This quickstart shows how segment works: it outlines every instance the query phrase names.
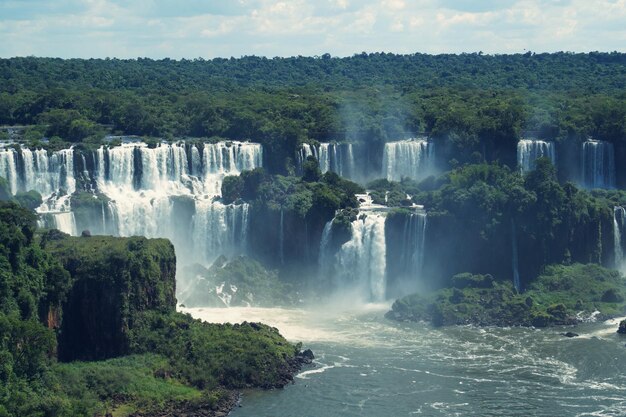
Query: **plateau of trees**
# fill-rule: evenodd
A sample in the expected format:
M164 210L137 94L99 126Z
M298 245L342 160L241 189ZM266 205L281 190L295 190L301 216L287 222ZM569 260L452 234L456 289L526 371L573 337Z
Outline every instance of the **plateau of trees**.
M381 53L356 55L348 58L316 57L274 58L251 57L207 60L95 60L31 58L0 59L0 125L28 125L23 137L34 144L45 137L59 141L99 143L105 133L171 138L186 137L217 137L236 140L248 139L265 144L278 173L287 169L281 161L292 157L296 146L303 141L351 140L377 143L421 133L449 139L457 148L476 150L479 142L495 143L496 147L515 140L525 131L539 137L561 140L590 136L615 142L624 141L626 134L626 55L620 53L496 55L469 54L453 55L398 55Z

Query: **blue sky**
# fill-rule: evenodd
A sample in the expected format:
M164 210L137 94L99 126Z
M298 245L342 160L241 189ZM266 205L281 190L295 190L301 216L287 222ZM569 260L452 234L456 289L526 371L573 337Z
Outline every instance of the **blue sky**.
M255 55L273 56L318 55L328 52L335 56L348 56L362 51L446 53L482 51L486 53L513 53L527 51L626 51L626 0L336 0L135 0L0 0L0 56L106 57L203 58Z

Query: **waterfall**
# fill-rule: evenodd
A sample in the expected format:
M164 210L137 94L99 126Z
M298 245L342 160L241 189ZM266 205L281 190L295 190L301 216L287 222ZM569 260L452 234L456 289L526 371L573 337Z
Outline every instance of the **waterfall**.
M62 213L58 213L53 215L55 226L59 231L69 234L74 236L78 234L74 213L70 212L66 212Z
M191 237L193 244L192 252L196 262L208 263L213 261L220 255L231 257L237 254L244 253L247 247L247 235L249 212L249 204L231 205L225 205L219 202L213 202L209 200L198 200L196 204L196 212L193 218Z
M615 268L621 271L625 270L624 269L624 257L622 237L624 234L624 228L626 225L626 208L619 206L614 206L614 229L614 258Z
M330 284L336 290L357 290L365 301L380 301L385 299L386 293L386 252L385 229L385 214L372 211L360 215L358 219L351 222L350 239L344 243L335 251L331 248L333 236L333 220L329 221L324 228L320 245L319 263L320 281Z
M384 147L383 156L383 175L390 181L399 181L404 177L408 177L414 179L420 179L428 175L433 168L434 162L434 144L423 139L411 139L386 143Z
M385 229L385 216L379 213L371 212L361 216L352 223L352 232L350 240L342 245L336 256L337 264L335 279L338 286L353 285L360 289L367 298L372 301L380 301L385 299L386 289L386 252Z
M9 183L12 194L34 190L41 194L45 201L53 195L72 194L76 188L76 181L74 177L74 152L72 148L62 150L51 153L43 149L31 150L23 147L19 151L14 148L0 149L0 176L4 177Z
M0 149L0 177L4 178L8 181L10 192L14 195L17 191L17 182L18 178L16 164L16 152L12 149Z
M519 292L521 289L521 282L519 272L519 266L518 251L517 238L516 223L512 218L511 223L512 249L512 258L513 280L515 289Z
M615 188L615 167L614 148L612 143L604 141L592 140L588 140L583 143L582 152L583 184L588 188Z
M180 143L169 144L163 143L153 147L141 142L127 143L112 147L102 147L87 155L93 162L93 168L87 167L85 154L81 152L74 167L74 152L72 148L50 153L44 150L0 148L0 176L5 176L10 185L12 193L33 189L42 194L45 203L37 210L42 216L42 223L74 235L81 233L76 224L95 232L124 236L166 237L173 242L182 261L209 264L220 255L232 256L246 251L249 208L247 204L225 205L218 201L223 178L228 175L237 175L243 171L262 166L262 148L260 144L231 141L196 145ZM95 185L95 189L84 187L95 194L80 197L79 206L73 207L72 195L77 189L75 169L80 177Z
M356 164L354 152L354 148L352 143L321 143L317 145L303 144L297 155L298 168L301 173L303 164L309 156L313 156L318 161L321 172L325 173L329 171L334 172L343 177L351 179L356 179Z
M421 273L423 268L427 218L426 213L413 213L408 216L408 220L406 221L403 233L403 245L402 262L407 275L415 277Z
M556 165L556 156L554 143L541 140L535 140L521 139L517 145L517 160L518 164L521 168L522 172L527 172L535 169L535 162L538 158L545 157L550 159L553 165Z

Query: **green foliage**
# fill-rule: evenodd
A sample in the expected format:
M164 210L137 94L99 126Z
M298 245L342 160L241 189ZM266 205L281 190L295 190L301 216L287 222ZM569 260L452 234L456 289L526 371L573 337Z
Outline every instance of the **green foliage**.
M614 317L626 313L624 280L618 272L607 269L595 264L575 264L570 266L554 265L547 267L545 272L534 281L525 293L519 294L514 290L510 282L494 281L492 277L467 273L456 275L453 279L453 287L440 290L432 294L414 294L395 301L387 317L400 320L425 320L436 326L460 324L491 325L514 325L544 327L549 325L566 324L573 324L582 318L590 316L596 311L600 312L600 318Z
M561 140L590 136L621 143L626 135L626 99L623 94L625 54L595 52L587 54L558 53L490 56L481 54L437 55L358 54L352 57L327 59L308 57L279 58L245 57L239 59L189 60L64 60L28 57L0 60L0 70L5 80L0 88L0 124L40 125L28 128L24 135L26 143L57 135L69 142L102 139L103 125L115 132L163 138L179 137L249 139L264 144L266 151L266 165L271 172L290 173L295 148L303 141L362 141L377 144L413 133L425 132L438 140L445 140L461 162L478 162L476 152L481 153L483 144L493 148L510 147L524 129L536 132L538 136Z
M245 181L242 177L238 176L226 176L223 181L221 188L222 199L225 204L230 204L241 198L244 188Z
M41 195L37 191L31 190L27 192L19 192L13 197L16 202L20 205L30 210L34 210L41 205L43 201Z
M292 359L297 352L297 348L282 338L276 329L262 324L251 323L218 325L205 323L180 313L159 314L150 310L140 314L131 332L131 350L136 353L153 352L169 357L176 376L199 388L213 388L220 385L231 388L260 387L271 388L281 386L287 381L291 379Z
M11 202L0 202L0 416L94 416L112 412L117 415L149 415L166 410L170 413L200 410L209 413L232 402L232 396L222 387L281 387L288 382L299 365L295 358L299 347L289 343L274 329L258 324L222 325L202 323L175 312L175 258L172 244L162 239L95 237L72 238L54 229L35 235L36 218L32 212ZM245 280L251 271L261 273L258 264L241 261L221 273ZM57 363L57 354L60 359L119 357L105 361Z
M10 186L8 182L5 178L1 177L0 178L0 201L5 201L10 200L12 195L11 192Z
M318 161L313 157L309 156L303 164L303 175L302 177L304 181L309 182L316 182L320 180L321 174Z

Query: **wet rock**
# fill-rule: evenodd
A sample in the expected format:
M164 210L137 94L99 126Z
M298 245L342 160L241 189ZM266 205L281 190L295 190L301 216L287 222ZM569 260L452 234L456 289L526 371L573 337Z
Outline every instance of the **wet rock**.
M306 350L300 352L297 356L298 361L302 364L311 364L314 358L315 358L313 353L310 349L306 349Z
M579 335L579 334L572 332L565 332L567 333L562 333L562 335L569 338L578 337Z
M617 332L617 333L622 334L626 334L626 320L622 320L619 324L619 326Z

